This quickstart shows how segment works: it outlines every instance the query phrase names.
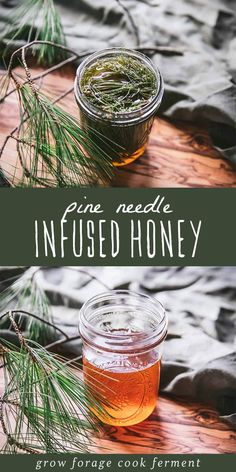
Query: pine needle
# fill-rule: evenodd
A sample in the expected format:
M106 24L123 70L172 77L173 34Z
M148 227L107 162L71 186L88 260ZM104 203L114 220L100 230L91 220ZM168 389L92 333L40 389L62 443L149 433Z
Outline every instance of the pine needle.
M98 59L85 69L81 81L81 87L84 95L91 104L107 112L116 113L135 111L141 108L154 98L157 88L157 82L155 74L146 65L142 64L140 60L120 54L113 57L101 58Z
M66 43L61 21L53 0L23 0L20 4L14 8L8 18L8 23L5 29L0 36L0 40L6 43L7 45L5 52L6 53L14 40L24 40L27 42L34 40L48 40L58 44L65 45ZM65 52L45 44L40 47L38 56L37 57L38 63L45 64L52 64L65 58ZM35 48L34 53L39 50Z
M33 84L25 84L18 89L20 106L21 125L19 129L17 149L23 170L23 179L17 184L26 187L37 184L44 187L50 187L89 186L107 183L112 177L112 158L96 144L95 138L98 134L101 140L106 140L97 131L91 130L89 135L82 130L76 119L52 102L42 93L36 90ZM112 143L108 142L107 147L111 149L112 156Z
M2 101L3 102L8 91L11 79L8 73L6 73L2 75L0 79L0 105Z
M44 320L52 322L51 307L46 294L38 284L32 273L26 273L12 283L4 290L0 294L0 313L2 314L8 310L22 310L37 314ZM48 327L49 326L39 319L37 319L21 314L16 316L19 326L22 329L27 333L28 338L39 342L45 344L46 340L51 339L53 334L53 329ZM3 318L0 322L0 328L5 327L5 321Z
M2 451L15 453L22 449L30 453L89 452L93 444L93 436L100 430L100 424L94 411L107 416L102 400L92 387L88 386L69 366L64 364L53 355L36 343L29 342L21 338L21 349L17 351L3 341L4 345L1 345L4 362L5 380L5 392L0 402L1 407L0 419L7 441ZM20 338L22 333L18 333Z

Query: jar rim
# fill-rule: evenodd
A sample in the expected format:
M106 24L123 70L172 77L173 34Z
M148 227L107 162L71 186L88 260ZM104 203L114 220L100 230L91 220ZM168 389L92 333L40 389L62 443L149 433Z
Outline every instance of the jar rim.
M80 310L79 329L82 338L88 343L90 343L103 350L118 352L132 352L137 350L140 352L145 351L162 343L166 336L167 332L167 316L164 308L160 301L143 293L141 293L129 290L112 290L94 296L84 303ZM140 310L148 312L148 308L157 321L156 329L146 331L123 333L113 333L105 331L97 327L87 318L86 313L96 305L105 301L114 300L119 296L129 298L139 302L140 306ZM96 339L99 338L100 342Z
M85 58L77 68L74 89L75 97L77 102L84 112L91 116L92 118L105 121L111 121L115 124L132 124L138 121L139 122L146 120L152 115L153 115L160 105L164 91L164 85L163 78L159 70L146 55L138 51L122 47L115 47L113 48L106 48L100 51L94 53ZM83 72L85 68L97 59L111 55L115 55L117 54L121 54L137 58L145 64L155 74L157 86L157 90L156 93L148 103L136 110L124 112L107 112L91 104L83 94L80 84Z

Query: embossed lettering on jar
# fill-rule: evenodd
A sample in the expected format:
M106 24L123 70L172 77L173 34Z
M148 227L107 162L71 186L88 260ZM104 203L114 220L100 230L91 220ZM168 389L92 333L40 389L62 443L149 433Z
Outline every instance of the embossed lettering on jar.
M153 411L157 402L160 374L160 366L163 344L167 331L167 318L163 307L158 301L147 296L128 291L112 291L93 298L81 307L79 328L83 343L83 366L85 381L92 385L105 401L105 407L106 413L99 411L95 412L104 423L121 426L134 425L146 419Z
M159 71L145 55L129 49L121 48L104 49L86 58L78 68L75 83L75 95L79 108L82 127L103 149L108 158L112 159L114 165L119 166L128 164L142 155L146 147L154 117L161 102L163 94L163 80Z

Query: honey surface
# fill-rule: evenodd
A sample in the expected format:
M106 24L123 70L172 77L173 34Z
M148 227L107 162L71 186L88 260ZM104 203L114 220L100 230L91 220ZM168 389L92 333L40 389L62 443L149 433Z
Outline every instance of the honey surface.
M82 91L87 100L94 106L106 112L115 113L129 112L141 109L151 101L155 95L158 86L155 74L145 63L139 59L120 54L103 58L99 58L91 64L86 66L81 78L81 85Z

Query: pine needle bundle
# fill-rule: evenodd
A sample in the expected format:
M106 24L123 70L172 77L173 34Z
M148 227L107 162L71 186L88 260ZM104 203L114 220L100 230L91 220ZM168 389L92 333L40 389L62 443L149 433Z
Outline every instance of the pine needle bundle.
M24 0L19 3L21 4L13 9L8 19L8 23L5 29L0 36L1 41L7 44L5 54L14 40L24 40L29 43L33 40L39 40L55 42L57 44L64 45L66 44L61 21L53 0ZM40 49L37 57L38 63L47 64L51 64L56 62L61 59L65 58L65 51L57 49L52 46L45 44Z
M57 105L58 101L67 95L71 89L53 101L39 90L32 78L26 60L26 51L35 46L45 47L49 45L57 49L61 49L71 53L68 48L46 41L34 41L15 51L12 55L9 63L7 75L2 80L2 100L12 92L5 93L11 79L16 87L12 91L17 91L19 100L20 124L6 137L0 150L0 158L9 139L14 139L16 143L17 161L1 171L3 176L9 186L28 187L36 186L43 187L69 187L107 185L113 176L114 143L94 128L85 131L74 117ZM21 63L25 72L26 80L14 73L13 69L14 61L21 52ZM73 55L61 63L70 62L78 56ZM47 72L53 69L58 66L52 66ZM106 144L105 151L102 143Z
M2 101L3 102L8 91L11 79L9 74L7 73L3 73L0 79L0 105Z
M37 90L33 84L24 84L18 88L21 122L18 133L17 142L17 149L22 168L22 178L19 184L23 186L31 186L37 184L43 187L61 187L97 185L101 183L106 184L113 176L111 157L100 148L93 137L99 133L92 129L89 136L82 130L77 120ZM111 143L107 145L111 147Z
M87 452L91 452L93 444L93 437L99 432L100 424L94 411L107 416L102 400L92 387L87 385L67 364L35 343L27 341L23 338L17 326L11 317L15 329L20 339L21 347L19 351L14 350L12 346L0 343L0 348L3 357L5 376L5 391L3 396L0 400L0 421L7 440L2 452L9 453L15 453L23 450L29 453Z
M134 111L140 109L150 101L156 93L157 87L157 83L155 75L148 67L135 58L129 57L121 54L114 57L102 58L98 59L85 69L81 82L81 86L83 93L87 99L92 105L110 113L121 113Z
M43 289L40 287L32 273L26 273L12 283L4 290L0 294L0 313L2 314L7 310L5 309L17 310L19 314L16 314L15 319L16 318L20 328L24 330L29 338L41 343L45 344L46 340L51 338L53 335L53 329L46 322L52 323L51 309L49 301L47 296ZM33 317L25 316L25 314L20 312L23 310L30 313L39 314L41 316ZM0 328L7 327L5 319L3 317L0 321Z

